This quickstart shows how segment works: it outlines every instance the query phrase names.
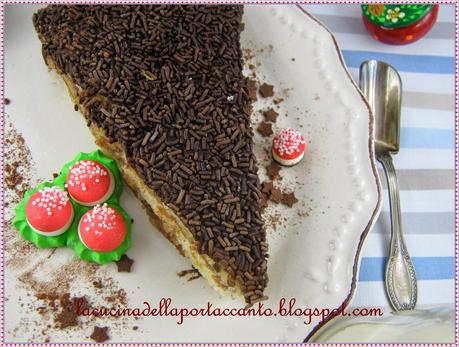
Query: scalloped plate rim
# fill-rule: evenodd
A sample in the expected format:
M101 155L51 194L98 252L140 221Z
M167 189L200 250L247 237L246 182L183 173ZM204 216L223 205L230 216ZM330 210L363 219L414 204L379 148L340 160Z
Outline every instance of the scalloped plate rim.
M349 306L355 296L360 268L360 264L362 256L362 250L369 233L370 232L379 216L382 205L382 188L378 171L377 172L374 151L374 120L375 118L369 104L356 84L348 70L343 57L338 41L335 36L328 27L298 4L294 5L305 15L313 20L322 28L326 30L333 42L339 57L341 66L344 70L352 86L356 89L360 96L368 111L370 126L369 141L370 161L377 188L377 202L375 207L366 227L360 234L360 240L354 260L353 271L353 275L350 292L340 306L345 308ZM316 334L319 330L326 326L326 324L335 318L338 314L328 316L325 320L315 325L305 338L303 342L309 342Z

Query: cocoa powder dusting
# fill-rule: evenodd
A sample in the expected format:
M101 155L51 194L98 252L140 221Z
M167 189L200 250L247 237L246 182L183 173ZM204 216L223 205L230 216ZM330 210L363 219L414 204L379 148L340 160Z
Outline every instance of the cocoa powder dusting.
M4 155L5 162L4 177L6 185L5 204L5 208L7 208L12 204L18 203L22 198L27 190L37 183L32 177L35 171L33 170L34 166L30 152L21 133L15 129L7 119L5 126Z
M12 227L12 220L14 216L14 207L23 197L26 191L30 189L39 182L34 178L35 174L35 164L32 159L30 151L26 145L22 134L14 128L7 117L5 124L4 153L5 166L4 171L4 179L6 184L6 188L4 194L4 210L5 216L3 228L6 246L5 253L5 266L16 267L25 263L29 258L38 252L34 246L20 238L17 233Z
M78 316L76 312L76 304L79 299L81 299L87 303L86 299L84 296L80 298L77 297L71 298L69 293L65 293L59 297L60 310L55 317L56 328L63 329L68 327L77 326L78 324Z

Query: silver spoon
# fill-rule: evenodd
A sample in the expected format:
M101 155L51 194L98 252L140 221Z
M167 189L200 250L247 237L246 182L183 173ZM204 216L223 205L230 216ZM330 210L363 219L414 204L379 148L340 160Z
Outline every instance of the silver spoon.
M390 253L386 263L385 278L386 293L394 310L398 311L414 309L417 301L417 284L415 270L411 259L409 255L403 238L399 191L397 179L391 156L399 152L400 142L400 120L402 83L399 75L393 67L380 61L370 60L363 63L360 67L360 88L368 101L375 116L375 141L376 157L381 163L385 170L390 201L392 237L391 235Z

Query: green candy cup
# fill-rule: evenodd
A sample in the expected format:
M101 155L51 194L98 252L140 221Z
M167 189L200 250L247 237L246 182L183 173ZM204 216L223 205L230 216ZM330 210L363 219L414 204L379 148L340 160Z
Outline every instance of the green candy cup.
M131 218L119 204L119 198L122 192L123 186L120 172L115 161L104 154L99 150L88 153L80 153L71 161L65 164L62 169L60 174L51 182L45 182L33 189L26 192L24 197L21 201L15 208L15 216L13 220L14 227L18 229L20 235L25 239L33 243L40 248L53 248L67 246L75 251L75 252L81 259L98 263L103 264L118 260L126 251L130 247L131 241ZM34 193L46 187L57 187L66 192L65 186L66 180L71 167L77 162L82 160L93 160L103 164L106 168L110 170L115 181L115 187L113 193L104 203L114 208L121 214L125 221L127 229L126 237L122 244L116 249L110 252L100 252L92 251L83 244L79 238L78 231L78 225L81 217L93 207L80 205L69 195L68 195L74 211L74 218L68 230L61 234L56 236L46 236L38 233L31 228L26 219L26 206L29 199Z
M125 240L121 244L121 245L114 250L109 252L100 252L94 251L85 246L85 244L80 239L78 231L78 225L77 223L75 228L71 228L68 233L67 240L67 246L74 251L82 260L105 264L110 262L119 260L124 253L130 248L131 242L131 218L118 204L107 204L108 206L117 210L121 215L125 221L127 230ZM79 216L78 223L80 219L83 216Z
M64 186L71 167L79 161L84 160L91 160L96 161L100 163L110 170L114 178L115 182L115 187L113 192L111 196L104 202L108 204L113 203L118 205L118 200L122 192L123 186L121 175L116 163L114 160L106 156L99 150L94 151L89 153L85 153L81 152L71 161L65 164L62 169L60 175L53 181L57 184L61 184ZM89 207L78 204L80 206L88 210L91 208ZM68 196L74 201L70 195Z
M50 182L44 182L35 188L30 190L25 193L24 197L15 208L15 216L13 220L13 226L18 230L20 235L25 239L33 243L40 248L54 248L61 247L66 245L67 234L68 230L59 235L51 236L46 236L38 233L33 229L31 227L27 221L26 214L26 210L27 202L34 193L46 187L57 187L64 191L65 191L63 184L54 184ZM77 218L77 208L71 199L70 201L74 211L74 215L72 223L69 229L73 227Z

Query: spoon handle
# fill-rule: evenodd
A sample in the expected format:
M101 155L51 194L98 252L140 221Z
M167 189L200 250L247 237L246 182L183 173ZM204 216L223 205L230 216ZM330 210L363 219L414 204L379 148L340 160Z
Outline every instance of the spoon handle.
M414 309L417 301L417 285L415 269L409 255L403 238L399 191L396 174L390 153L379 154L378 159L383 165L386 175L390 201L391 219L391 230L392 228L390 251L386 264L385 275L385 281L386 291L390 302L395 311L400 311Z

